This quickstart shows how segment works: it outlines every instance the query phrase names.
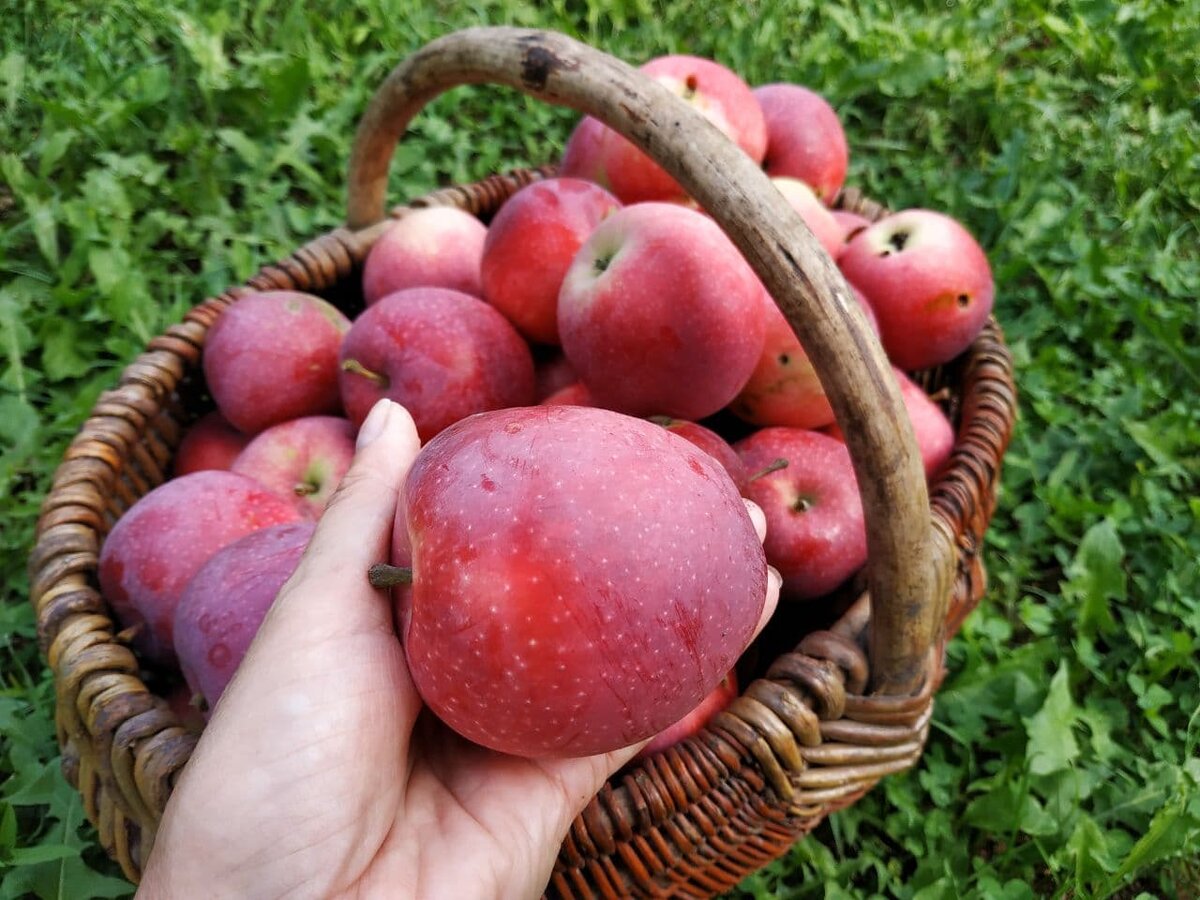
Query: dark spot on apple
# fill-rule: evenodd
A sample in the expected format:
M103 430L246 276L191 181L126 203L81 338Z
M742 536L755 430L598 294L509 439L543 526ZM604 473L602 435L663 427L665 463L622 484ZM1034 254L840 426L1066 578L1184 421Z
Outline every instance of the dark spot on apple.
M694 458L689 458L688 463L690 469L708 481L709 478L708 474L700 463Z
M485 474L481 476L480 487L486 492L491 493L496 490L496 483Z
M961 294L956 298L958 304L960 308L965 308L970 305L971 300L968 294Z
M512 435L518 434L523 430L523 426L519 423L515 422L509 422L504 427L505 433Z
M779 355L778 360L779 364L785 366L790 363L790 357L788 353L784 353Z
M616 253L609 253L607 254L598 254L593 261L593 272L598 276L604 273L610 265Z
M889 236L888 243L898 252L902 251L905 247L909 236L908 232L902 231L896 231Z
M685 88L684 99L691 99L696 94L698 87L698 81L695 75L689 75L685 81Z

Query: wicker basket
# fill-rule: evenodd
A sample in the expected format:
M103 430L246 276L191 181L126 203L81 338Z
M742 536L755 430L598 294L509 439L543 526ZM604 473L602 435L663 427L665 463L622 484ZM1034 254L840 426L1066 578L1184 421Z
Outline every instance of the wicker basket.
M1016 408L1010 356L994 321L955 363L916 377L941 396L958 429L951 464L928 492L886 361L833 265L759 170L701 118L624 64L554 33L476 28L440 39L411 57L390 75L364 115L351 159L348 226L323 235L241 285L199 305L150 345L101 398L67 451L42 512L30 561L32 599L57 692L57 728L66 776L79 790L103 846L133 881L139 876L176 777L197 741L153 689L157 676L144 671L117 631L96 581L98 552L116 518L167 477L183 429L208 407L199 363L206 332L226 307L251 290L298 289L323 295L353 314L361 306L360 265L385 225L383 195L390 155L410 119L434 94L460 83L493 81L598 116L654 156L724 228L762 277L798 332L823 379L850 444L867 512L871 560L859 595L836 619L809 633L779 615L764 636L767 654L741 696L698 735L618 774L576 819L564 843L548 891L557 897L707 896L727 888L785 851L829 813L853 803L881 778L916 763L928 732L934 692L941 681L944 643L979 600L986 580L979 554ZM486 219L518 188L551 172L545 168L492 176L474 184L441 190L390 212L397 218L416 206L454 205ZM846 189L837 204L876 219L883 208Z

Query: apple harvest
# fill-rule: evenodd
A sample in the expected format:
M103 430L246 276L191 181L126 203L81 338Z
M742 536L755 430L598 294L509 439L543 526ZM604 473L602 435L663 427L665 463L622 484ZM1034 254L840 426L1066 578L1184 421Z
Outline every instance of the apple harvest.
M848 452L817 373L773 298L726 236L656 164L604 124L585 116L568 140L557 174L515 192L488 224L451 207L407 210L376 243L362 268L364 311L352 321L323 299L287 290L245 295L210 330L202 367L215 407L183 436L172 479L138 501L117 523L102 547L99 580L116 616L145 663L181 675L207 711L217 702L281 585L292 574L326 503L351 462L356 431L376 400L387 396L411 411L424 445L407 480L396 514L391 566L372 570L377 584L393 576L397 631L422 700L449 726L484 747L525 756L592 754L654 737L649 753L694 733L737 695L734 667L762 612L768 564L781 571L784 603L822 604L867 563L863 511ZM875 222L829 207L843 186L850 154L837 114L821 96L800 85L751 86L716 61L666 55L642 70L699 111L766 172L847 278L893 364L929 481L937 478L954 446L954 428L941 407L905 374L950 362L970 345L991 313L994 286L986 255L962 224L931 210L903 210ZM768 522L767 541L760 542L743 498L759 504Z

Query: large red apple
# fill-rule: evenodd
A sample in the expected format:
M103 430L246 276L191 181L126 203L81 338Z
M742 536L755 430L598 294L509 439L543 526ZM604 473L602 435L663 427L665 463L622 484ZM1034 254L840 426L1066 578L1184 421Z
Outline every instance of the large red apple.
M218 412L214 410L201 417L187 431L181 441L174 460L173 471L176 477L208 469L228 470L238 455L251 439L251 436L237 430Z
M293 502L304 516L311 519L319 518L354 457L356 430L350 422L340 417L314 416L296 419L273 426L258 434L234 461L230 470L253 478Z
M528 184L505 202L489 226L481 263L483 298L503 314L528 340L548 344L558 344L557 301L563 279L576 253L593 230L607 215L620 207L620 203L607 191L595 184L575 178L554 178Z
M893 368L912 427L927 479L930 483L938 476L949 460L955 443L955 432L949 420L941 408L917 385L908 378L901 370ZM826 428L826 433L844 442L844 435L840 427L835 423Z
M600 405L635 415L667 415L694 421L723 408L744 387L762 350L764 321L763 286L728 238L710 218L681 206L662 203L644 203L618 210L601 223L577 255L565 279L559 298L559 326L564 352Z
M534 390L533 361L527 344L500 313L482 300L463 293L441 288L414 288L387 296L361 313L346 336L341 353L341 388L347 416L359 427L376 401L386 396L409 409L423 442L457 420L480 411L531 404Z
M535 407L486 413L457 423L429 443L417 458L404 488L396 527L407 529L412 555L413 587L397 616L414 682L425 702L442 720L471 740L500 751L527 756L582 756L611 750L648 738L680 719L721 681L750 639L763 608L767 573L761 546L744 503L727 476L709 455L655 424L604 410L575 407Z
M396 291L425 286L446 288L481 297L480 265L487 229L477 218L455 207L432 207L412 211L391 225L370 250L363 271L363 289L365 302L369 305Z
M219 550L197 571L183 592L175 612L174 638L181 669L190 687L205 699L209 710L213 708L241 662L251 642L280 589L295 570L315 528L313 523L303 522L265 528L247 535Z
M912 209L892 214L857 234L837 261L847 279L862 291L873 308L879 322L881 342L894 365L909 371L932 367L950 361L968 347L982 329L993 307L994 285L986 254L968 231L953 218L932 210Z
M656 58L643 65L640 70L690 104L737 144L757 163L762 161L767 145L767 131L762 112L749 86L733 71L711 60L687 55L670 55ZM637 147L616 132L605 127L594 153L599 159L611 190L624 203L683 200L687 197L681 186Z
M796 178L808 184L823 202L830 203L843 185L848 167L848 146L843 128L835 111L823 97L803 86L782 83L766 85L755 89L753 93L763 112L768 134L767 150L763 162L764 168L769 175Z
M173 479L149 492L120 517L105 540L99 557L98 574L101 589L123 628L134 630L133 644L149 662L168 664L175 660L171 628L179 598L191 577L215 552L235 540L258 529L299 520L301 516L293 504L247 476L225 471L207 470Z
M767 520L765 547L768 561L779 570L783 578L783 597L808 600L830 592L866 563L867 553L864 514L850 455L843 443L827 435L797 428L767 427L734 444L749 472L763 471L778 459L787 459L788 466L753 479L746 488L746 496L762 508Z
M225 310L208 332L202 362L206 382L220 412L237 429L250 435L277 423L302 416L340 413L337 368L338 349L350 322L340 311L319 297L292 291L270 291L245 296Z

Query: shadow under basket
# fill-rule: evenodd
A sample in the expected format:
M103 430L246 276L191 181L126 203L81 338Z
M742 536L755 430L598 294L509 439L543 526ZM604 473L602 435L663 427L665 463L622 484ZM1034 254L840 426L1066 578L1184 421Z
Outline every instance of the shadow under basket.
M751 651L750 675L740 696L699 734L618 773L573 821L546 892L560 897L709 896L726 889L785 852L829 814L853 803L884 777L916 763L928 734L934 693L943 678L944 645L985 591L980 549L994 508L1000 466L1017 412L1012 361L996 322L990 321L970 348L951 364L913 376L940 401L957 429L951 462L928 491L934 561L938 629L924 656L918 689L897 695L872 688L872 600L859 582L837 617L807 632L778 615ZM202 303L159 337L124 371L116 388L103 394L67 451L43 508L30 561L31 591L43 650L53 671L57 702L56 723L66 777L78 790L103 847L131 880L138 880L172 787L197 742L163 697L167 680L143 668L121 635L97 586L97 556L110 527L134 502L171 476L172 457L187 426L210 407L199 362L207 331L229 305L251 291L293 289L324 296L352 315L361 308L361 265L381 228L337 228L240 285ZM453 205L487 220L513 192L553 170L520 170L445 189L390 211L393 218L423 206ZM886 210L848 188L834 204L877 220Z

